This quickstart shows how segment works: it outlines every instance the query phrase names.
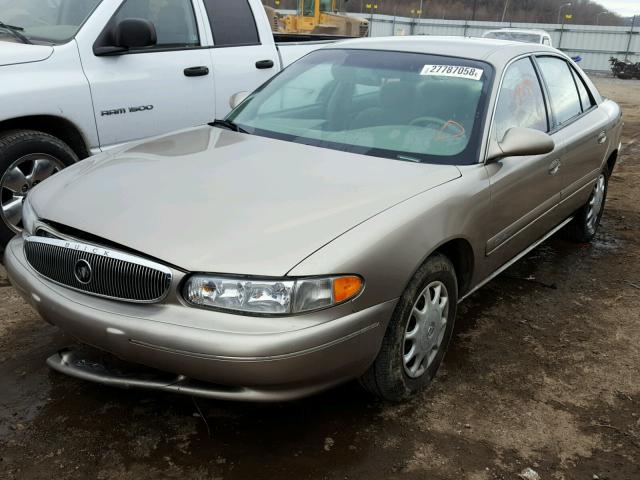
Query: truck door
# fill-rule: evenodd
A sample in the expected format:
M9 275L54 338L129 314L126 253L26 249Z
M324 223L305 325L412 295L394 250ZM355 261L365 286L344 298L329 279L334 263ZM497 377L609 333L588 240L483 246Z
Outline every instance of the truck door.
M280 63L271 28L262 4L259 0L203 0L211 31L213 46L209 51L213 68L213 77L217 90L216 111L219 118L230 111L229 100L232 95L241 91L251 92L278 72Z
M108 55L96 55L93 48L97 38L96 29L86 29L91 33L77 39L84 71L90 85L100 143L102 148L132 140L147 137L209 122L215 118L215 88L211 71L211 59L203 39L203 21L200 10L191 0L124 0L113 15L113 9L96 13L102 16L102 25L109 26L128 18L147 19L153 23L157 34L157 42L154 46L130 50L124 53Z

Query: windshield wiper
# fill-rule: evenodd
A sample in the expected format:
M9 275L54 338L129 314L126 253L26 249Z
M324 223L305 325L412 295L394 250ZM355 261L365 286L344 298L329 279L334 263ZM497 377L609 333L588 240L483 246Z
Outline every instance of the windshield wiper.
M217 119L210 123L209 124L210 126L219 127L241 133L250 133L245 130L234 122L230 120L224 119Z
M20 32L24 31L24 28L17 26L9 25L4 23L0 20L0 27L5 29L15 36L14 37L20 40L26 44L32 44L32 42L24 35Z

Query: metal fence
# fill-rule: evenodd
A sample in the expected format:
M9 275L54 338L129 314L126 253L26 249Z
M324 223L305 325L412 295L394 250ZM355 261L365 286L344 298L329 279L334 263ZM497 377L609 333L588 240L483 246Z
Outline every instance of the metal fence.
M371 25L371 36L428 35L463 36L480 36L487 30L506 27L545 30L551 35L554 46L569 55L582 57L581 66L584 70L610 71L609 58L613 56L622 59L626 58L633 62L640 62L640 18L636 19L636 27L626 26L562 25L558 24L524 23L452 20L426 18L422 19L365 13L359 14L353 13L369 20ZM283 14L294 14L295 10L279 10Z
M474 21L431 19L417 19L384 15L373 15L361 14L371 22L371 36L414 35L480 36L487 30L507 27L545 30L551 35L554 46L569 55L582 57L581 66L584 70L605 71L610 69L609 59L611 56L636 62L640 61L640 25L619 27L584 25L571 25Z

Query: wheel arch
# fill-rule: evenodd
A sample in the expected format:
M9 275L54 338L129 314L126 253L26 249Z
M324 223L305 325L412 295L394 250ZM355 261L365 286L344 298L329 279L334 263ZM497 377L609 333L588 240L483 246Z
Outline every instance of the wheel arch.
M75 124L64 118L51 115L33 115L31 116L19 117L0 121L0 131L14 130L18 129L23 130L31 130L40 131L54 136L67 144L81 160L89 156L90 152L84 136L81 131Z
M439 246L430 254L425 258L428 258L434 254L439 253L447 257L453 265L455 270L458 284L458 296L459 298L466 294L469 290L474 271L474 254L473 249L469 241L461 237L457 237L448 240Z
M609 177L613 172L613 170L617 161L618 155L618 149L615 149L609 156L606 161L607 169Z

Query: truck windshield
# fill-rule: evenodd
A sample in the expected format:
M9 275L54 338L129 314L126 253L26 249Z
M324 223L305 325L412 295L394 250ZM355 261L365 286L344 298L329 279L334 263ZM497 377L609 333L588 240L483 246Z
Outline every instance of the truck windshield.
M298 15L307 16L315 16L315 0L299 0L299 6L297 11Z
M496 32L489 32L484 35L485 38L490 38L504 40L514 41L526 43L541 43L541 36L538 34L521 32L494 31Z
M257 90L227 117L240 128L252 134L327 148L401 160L430 163L469 164L477 162L477 153L493 71L490 65L475 60L417 53L347 49L323 49L307 55Z
M0 0L0 19L6 24L18 27L21 34L32 43L44 43L59 44L64 43L74 37L82 24L102 0Z

